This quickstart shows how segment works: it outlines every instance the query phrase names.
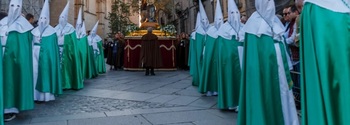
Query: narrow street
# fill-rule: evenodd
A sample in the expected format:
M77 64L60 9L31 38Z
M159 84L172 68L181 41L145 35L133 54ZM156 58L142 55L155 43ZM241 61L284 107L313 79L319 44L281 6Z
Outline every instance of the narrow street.
M216 103L217 97L207 97L203 96L197 92L197 87L191 86L191 77L188 71L156 71L156 76L145 76L144 72L122 71L109 71L105 74L101 75L96 79L86 80L84 89L78 91L72 90L64 91L64 94L60 96L54 101L46 103L37 104L34 110L21 112L14 121L12 121L4 124L9 125L97 125L184 125L236 125L237 114L229 111L221 111L216 108Z

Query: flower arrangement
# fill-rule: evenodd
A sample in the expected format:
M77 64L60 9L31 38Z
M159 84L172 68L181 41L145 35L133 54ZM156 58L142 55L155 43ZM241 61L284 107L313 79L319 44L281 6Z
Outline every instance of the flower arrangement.
M176 32L176 27L174 25L170 24L170 25L163 26L159 29L162 31L171 34L169 35L174 35L177 31Z
M140 29L136 24L129 24L128 26L127 24L126 30L129 34Z

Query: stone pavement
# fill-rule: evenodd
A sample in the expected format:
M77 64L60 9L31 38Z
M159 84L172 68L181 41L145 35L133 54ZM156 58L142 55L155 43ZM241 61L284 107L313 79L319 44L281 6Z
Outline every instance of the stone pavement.
M144 72L122 71L108 71L107 73L99 76L98 78L85 81L85 88L79 91L71 90L64 91L64 94L56 98L56 100L48 103L36 104L35 109L33 110L21 112L14 121L6 123L4 125L214 125L236 125L237 114L229 111L222 111L217 109L216 103L217 97L205 97L197 92L197 87L191 86L191 77L187 71L156 71L156 76L144 76Z

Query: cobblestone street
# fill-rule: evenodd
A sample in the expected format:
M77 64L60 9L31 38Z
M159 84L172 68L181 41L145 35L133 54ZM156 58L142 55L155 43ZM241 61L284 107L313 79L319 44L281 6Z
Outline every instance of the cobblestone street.
M21 112L14 121L12 121L4 124L9 125L73 125L214 125L235 125L237 114L229 111L221 111L216 108L216 97L205 97L197 92L197 87L191 86L191 78L188 71L156 71L156 76L144 76L144 72L120 71L109 71L105 74L101 75L96 79L86 80L84 89L78 91L72 90L66 90L63 95L57 97L55 101L40 104L36 104L35 110Z

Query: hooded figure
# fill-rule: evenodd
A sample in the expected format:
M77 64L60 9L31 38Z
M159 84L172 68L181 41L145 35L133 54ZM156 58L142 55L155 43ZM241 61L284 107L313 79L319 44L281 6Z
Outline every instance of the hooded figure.
M204 43L205 49L203 49L202 69L201 72L200 77L199 92L202 93L207 93L207 96L216 95L217 95L218 85L217 72L218 50L217 46L218 30L223 24L223 16L221 7L220 0L217 0L215 13L214 24L214 25L209 28L207 32L207 36L205 41Z
M254 12L248 20L243 29L246 33L244 43L244 55L241 81L238 120L238 125L298 125L299 122L294 101L294 97L291 90L292 84L287 60L286 51L282 37L283 35L283 25L275 15L275 6L273 0L256 0L255 4L257 11Z
M60 70L59 57L59 53L57 40L57 36L54 28L49 25L50 19L50 13L49 4L48 0L46 0L42 9L42 11L38 21L38 27L34 28L31 32L33 35L33 65L34 99L36 101L48 101L55 100L55 95L62 94L62 84Z
M207 16L206 13L206 12L201 1L199 1L200 15L201 19L200 23L199 27L200 26L196 31L198 32L196 33L199 33L203 35L208 34L206 33L210 25L209 26L209 21Z
M350 90L350 64L350 34L350 0L305 0L304 6L302 10L300 23L301 33L300 41L301 83L301 92L302 124L305 125L347 125L350 117L350 100L349 96Z
M76 24L76 34L78 39L80 39L86 36L87 35L85 30L86 30L84 26L83 27L83 22L82 15L83 17L82 13L83 15L82 10L82 8L80 7L78 15L78 18Z
M1 54L0 63L0 70L1 68L0 75L0 91L4 91L3 87L2 78L2 49L1 47L0 56ZM4 115L0 115L0 121L1 119L0 124L0 125L4 125ZM2 18L6 17L8 15L5 13L1 13L0 11L0 20L1 22ZM4 112L4 104L2 103L0 103L0 112ZM3 102L4 102L4 98L3 93L0 93L0 101ZM1 38L0 41L1 43Z
M3 79L2 74L3 76L2 69L3 71L2 64L2 58L0 58L0 91L4 92L3 91ZM3 113L0 114L0 118L1 122L0 120L0 125L4 125L4 121L3 123L4 120ZM7 14L1 13L0 14L0 22L2 19L3 18L7 16ZM3 103L0 103L0 112L4 112L4 110ZM3 102L4 102L3 97L3 93L0 93L0 101ZM0 55L2 55L2 49L0 52ZM1 43L1 38L0 41Z
M193 78L194 74L195 73L196 73L198 69L197 70L197 66L196 63L197 65L196 54L197 54L196 51L195 47L196 43L196 31L197 29L200 25L200 14L198 11L196 21L196 25L194 30L191 34L190 39L190 44L189 53L188 66L190 66L190 74ZM199 85L197 84L198 85L193 84L195 82L193 82L192 81L192 85L197 86Z
M8 115L13 119L15 115L11 113L18 113L18 111L34 109L33 96L33 84L32 51L32 39L33 37L30 31L33 27L21 14L22 10L22 0L11 0L9 5L9 9L8 16L4 18L0 21L0 39L2 46L2 62L3 70L2 68L3 76L3 90L4 101L3 99L5 109L4 113ZM6 121L11 119L5 119Z
M3 73L2 62L2 58L0 58L0 63L1 61L0 66L0 91L2 92L4 91L3 86ZM4 108L3 103L0 103L0 112L3 112L0 114L0 118L1 122L0 120L0 125L4 125L4 118L3 113L4 115L3 111L4 113ZM3 93L0 93L0 101L3 102L4 102L3 95ZM2 55L2 51L0 51L0 55ZM0 19L1 21L1 16Z
M207 31L209 26L209 22L204 8L201 1L199 1L200 15L200 20L201 21L197 22L199 26L196 29L195 41L194 44L192 53L193 52L195 56L190 58L194 58L195 61L192 63L191 67L194 68L193 74L192 77L193 77L192 81L192 85L197 86L200 84L200 78L202 66L203 57L203 53L205 42L207 35ZM197 19L198 21L198 17L197 15Z
M77 45L78 51L79 59L81 62L81 68L82 74L84 79L88 79L92 78L97 77L98 74L95 67L95 62L94 57L93 50L89 45L86 32L85 24L82 18L83 14L82 8L80 6L78 17L76 24Z
M98 27L99 21L97 21L95 25L91 31L90 35L88 37L88 41L90 45L93 49L95 57L95 62L96 70L101 74L106 72L105 62L104 57L103 45L101 37L98 35L97 34Z
M241 74L239 50L237 49L240 45L242 49L243 42L239 42L241 32L242 25L240 21L240 12L235 4L234 0L228 0L228 21L222 25L218 31L217 46L219 47L217 48L218 52L218 67L217 71L218 71L217 75L218 81L218 105L217 103L219 109L234 109L238 106L239 96Z
M63 89L82 89L83 87L83 77L81 69L81 64L78 53L78 49L77 44L78 46L77 38L74 27L66 21L68 21L69 0L67 4L64 9L59 18L59 23L55 28L58 39L58 43L60 55L60 59L62 75L62 83Z

